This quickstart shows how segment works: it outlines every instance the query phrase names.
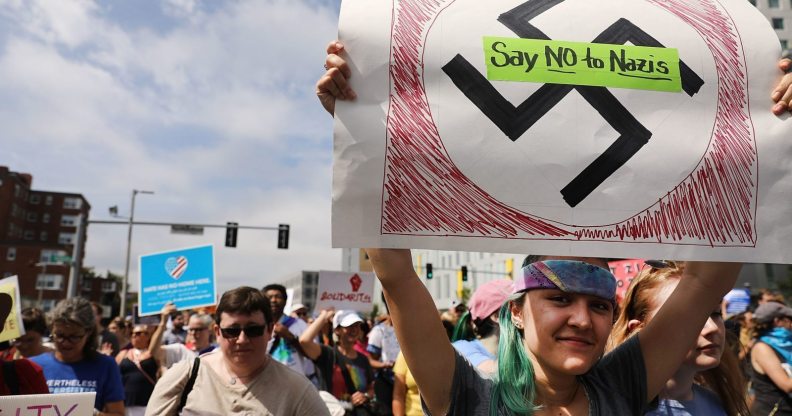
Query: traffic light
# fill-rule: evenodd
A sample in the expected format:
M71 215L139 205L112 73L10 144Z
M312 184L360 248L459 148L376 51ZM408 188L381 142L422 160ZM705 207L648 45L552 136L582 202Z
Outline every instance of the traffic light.
M427 280L431 280L433 277L433 268L432 263L426 263L426 276Z
M468 281L468 271L467 266L461 266L461 271L462 281Z
M238 223L234 222L227 222L226 234L225 239L225 246L235 248L237 241Z
M288 249L289 243L289 236L290 226L287 224L280 224L278 230L278 236L277 249Z

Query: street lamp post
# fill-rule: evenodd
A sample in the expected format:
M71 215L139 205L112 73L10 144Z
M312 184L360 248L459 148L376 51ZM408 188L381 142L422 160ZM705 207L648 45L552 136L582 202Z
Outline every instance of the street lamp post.
M128 220L128 232L126 256L125 269L124 277L122 283L122 287L120 311L121 316L126 316L126 302L128 287L128 278L130 265L131 247L133 224L136 194L154 194L154 191L148 191L132 189L130 213Z

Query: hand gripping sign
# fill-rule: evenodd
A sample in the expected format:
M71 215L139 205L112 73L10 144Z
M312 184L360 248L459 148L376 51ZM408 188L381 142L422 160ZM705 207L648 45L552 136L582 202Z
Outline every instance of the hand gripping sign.
M340 40L344 42L358 99L336 106L333 246L410 247L601 256L715 259L792 262L792 252L782 249L791 241L792 215L783 195L792 194L787 162L791 146L783 136L789 126L770 113L769 92L781 75L775 67L780 53L778 40L762 15L743 0L527 0L491 1L461 0L347 1L342 4Z

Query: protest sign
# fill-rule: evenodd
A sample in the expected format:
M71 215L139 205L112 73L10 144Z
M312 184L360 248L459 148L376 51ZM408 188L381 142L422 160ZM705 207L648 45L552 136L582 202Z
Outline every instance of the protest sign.
M338 310L353 310L364 313L370 312L373 307L372 299L373 295L375 275L370 272L353 272L319 271L318 284L315 312L332 307Z
M792 263L792 207L784 196L791 194L789 124L771 114L770 91L782 75L778 70L779 40L764 17L745 0L496 0L395 0L391 2L349 0L342 3L339 33L352 74L350 81L358 96L354 101L337 101L334 152L333 241L334 247L400 247L635 258L661 258Z
M94 414L95 392L88 393L48 394L21 395L11 396L0 396L0 416L81 416Z
M2 332L0 332L0 342L18 338L25 333L21 315L21 307L18 278L17 276L13 276L0 279L0 293L5 293L11 296L12 300L12 305L11 310L3 325Z
M139 292L138 301L140 317L159 313L167 302L173 302L179 310L201 307L215 304L216 294L216 283L213 250L213 245L203 246L156 253L140 256L139 265Z
M616 279L616 294L618 299L623 299L632 281L638 274L644 266L644 261L640 259L628 259L626 260L612 261L608 263L610 271Z

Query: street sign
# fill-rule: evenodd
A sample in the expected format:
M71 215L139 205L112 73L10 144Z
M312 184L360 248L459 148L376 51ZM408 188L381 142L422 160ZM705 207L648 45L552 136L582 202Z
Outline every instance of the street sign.
M53 263L68 263L72 261L72 260L71 256L65 255L52 255L50 258L50 262Z
M204 227L200 226L193 225L187 224L172 224L171 227L171 234L176 234L203 235L204 231Z

